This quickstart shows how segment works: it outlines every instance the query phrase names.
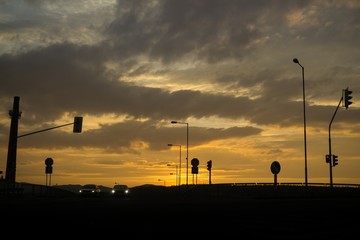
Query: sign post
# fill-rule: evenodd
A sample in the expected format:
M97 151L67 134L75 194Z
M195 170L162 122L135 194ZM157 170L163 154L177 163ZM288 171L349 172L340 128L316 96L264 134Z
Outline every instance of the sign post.
M280 163L278 161L274 161L274 163L273 161L270 167L271 171L274 175L274 186L277 186L277 174L280 172L281 168Z
M197 182L197 178L198 170L199 160L197 158L193 158L191 161L192 166L193 182L194 185L194 173L196 177L196 184Z

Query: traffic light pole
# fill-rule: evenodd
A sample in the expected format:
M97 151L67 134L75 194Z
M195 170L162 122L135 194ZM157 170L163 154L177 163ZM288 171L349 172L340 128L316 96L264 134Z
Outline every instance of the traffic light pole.
M343 97L342 96L335 111L331 120L329 124L329 130L328 128L329 136L328 135L329 143L329 155L330 161L329 160L330 177L330 186L333 187L333 183L332 170L332 157L331 140L331 126L336 114L343 99Z
M212 163L212 160L208 160L210 161L207 161L207 169L209 172L209 184L211 184L212 183L211 178Z
M16 96L14 98L13 107L12 111L8 111L11 117L11 122L9 138L8 150L7 161L6 170L6 174L5 178L8 183L10 188L13 188L15 183L16 169L16 165L17 145L18 123L18 121L21 116L21 111L19 111L19 107L20 97ZM11 184L12 186L9 185Z
M70 125L72 125L75 123L70 123L66 124L58 126L45 129L29 133L17 136L17 138L18 138L34 134L41 132L42 132L54 129L59 128Z
M8 183L8 187L11 188L15 187L16 179L16 168L17 146L17 139L26 136L58 128L70 125L74 125L73 132L79 133L82 129L82 117L75 117L73 123L70 123L41 130L21 135L18 135L18 121L21 116L21 111L19 111L19 107L20 97L16 96L15 95L13 105L13 109L8 112L11 117L11 122L9 138L8 150L6 170L6 174L5 179Z
M211 185L212 184L211 177L211 168L209 171L209 184Z

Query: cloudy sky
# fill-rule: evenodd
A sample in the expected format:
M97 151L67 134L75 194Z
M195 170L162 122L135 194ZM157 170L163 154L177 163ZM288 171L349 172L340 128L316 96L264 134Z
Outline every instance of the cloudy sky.
M340 105L331 126L331 152L339 156L339 164L332 168L333 183L360 183L360 44L360 2L356 0L310 1L258 0L254 1L232 0L123 0L83 1L1 0L0 5L0 169L5 177L11 119L9 115L15 96L20 97L19 135L73 122L74 116L83 116L83 133L73 133L69 126L18 138L16 181L45 184L45 159L50 157L54 160L51 184L77 184L94 183L111 187L116 182L135 186L145 184L206 184L209 180L209 173L206 168L207 161L212 160L212 183L274 182L274 176L270 170L271 162L278 161L282 166L277 178L278 182L305 182L306 171L309 183L330 183L329 165L325 161L325 156L329 151L329 125L338 105ZM301 66L293 62L294 57L298 59L304 70L306 105L306 155L304 148L303 84ZM343 89L348 88L353 91L353 103L347 110L341 101ZM199 159L198 174L191 174L191 161L195 158ZM170 124L176 120L181 124Z

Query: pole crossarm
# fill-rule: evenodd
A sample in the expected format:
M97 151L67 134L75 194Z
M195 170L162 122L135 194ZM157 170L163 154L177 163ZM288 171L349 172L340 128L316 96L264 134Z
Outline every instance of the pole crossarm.
M62 125L49 128L33 132L17 136L17 138L23 137L34 134L50 130L66 126L75 124L73 123L74 122Z
M342 96L335 111L331 120L329 124L329 133L330 135L330 130L331 126L336 114L343 99L343 98Z

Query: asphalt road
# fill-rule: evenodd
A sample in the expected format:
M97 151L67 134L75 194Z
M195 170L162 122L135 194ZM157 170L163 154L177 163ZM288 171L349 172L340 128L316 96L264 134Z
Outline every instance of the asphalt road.
M2 228L3 236L7 230L10 234L25 234L51 237L72 236L91 237L100 236L104 237L147 236L193 238L199 236L220 237L242 237L242 239L339 239L353 239L353 236L357 236L360 228L360 198L344 198L340 197L330 198L238 198L234 199L228 198L194 199L190 198L166 199L142 196L138 197L116 198L105 196L84 198L76 197L0 197Z

